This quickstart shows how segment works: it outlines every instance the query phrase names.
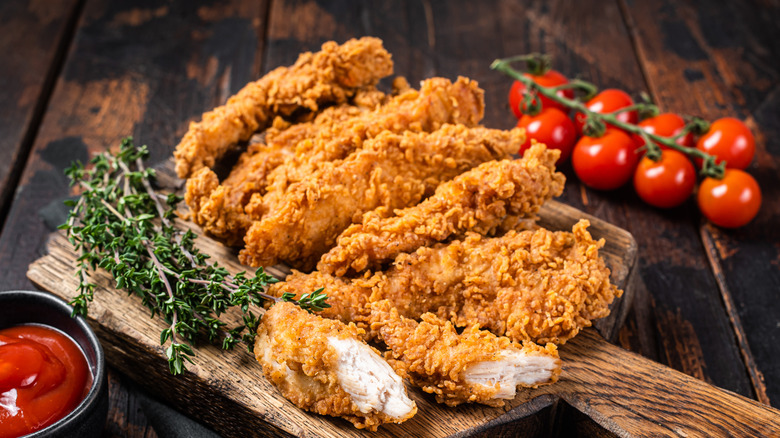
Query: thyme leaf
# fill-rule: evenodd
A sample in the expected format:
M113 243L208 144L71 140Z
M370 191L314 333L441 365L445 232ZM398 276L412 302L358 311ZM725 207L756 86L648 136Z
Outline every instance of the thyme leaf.
M194 246L197 234L177 228L174 222L176 208L183 198L174 194L163 195L153 190L154 170L145 168L142 162L150 155L146 146L136 147L130 137L122 140L117 154L104 153L92 158L89 169L77 161L65 171L72 185L82 188L80 200L66 202L71 209L67 222L59 227L79 254L76 275L79 279L78 294L71 302L74 315L86 316L89 303L93 300L96 285L90 281L91 274L99 268L109 272L115 281L115 287L137 296L150 311L150 317L161 317L169 325L160 333L160 344L164 346L171 374L177 375L185 371L185 361L192 363L195 355L192 346L198 336L205 335L208 340L227 350L243 342L251 353L259 318L249 307L263 304L265 300L290 301L311 312L329 307L322 289L302 295L296 302L293 296L274 297L265 293L267 286L278 281L260 268L250 277L244 271L233 275ZM243 324L230 328L219 317L230 308L239 308L243 314Z

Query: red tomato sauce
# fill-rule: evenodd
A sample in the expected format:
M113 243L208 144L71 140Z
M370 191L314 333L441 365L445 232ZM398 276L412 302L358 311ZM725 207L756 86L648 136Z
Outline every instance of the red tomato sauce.
M72 411L84 398L91 387L92 376L84 355L78 346L69 338L55 329L37 325L22 325L0 330L0 438L16 437L28 434L52 424Z

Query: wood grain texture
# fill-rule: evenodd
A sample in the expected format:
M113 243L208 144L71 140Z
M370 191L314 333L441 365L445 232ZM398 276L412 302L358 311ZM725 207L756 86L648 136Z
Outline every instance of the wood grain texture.
M92 154L117 146L121 138L132 134L138 143L149 143L153 162L168 158L190 120L225 100L258 74L254 54L260 50L259 34L264 2L227 1L216 4L208 1L176 1L159 5L138 6L134 1L107 1L93 0L85 5L73 45L54 90L37 136L0 241L0 286L5 289L26 288L30 285L14 263L21 265L31 262L39 253L46 230L36 213L49 203L70 195L63 169L76 159L85 163Z
M563 201L634 232L639 246L638 282L632 306L618 340L621 345L687 373L745 395L766 393L771 402L780 399L780 361L775 346L780 338L776 315L780 314L775 292L780 289L780 239L775 225L780 217L777 158L780 154L780 104L778 88L778 6L772 2L741 2L537 1L452 2L434 1L216 1L141 3L127 1L85 0L84 13L62 75L58 78L4 230L0 238L0 285L6 288L29 288L24 272L28 263L42 253L46 229L36 215L40 208L69 194L61 171L72 159L84 159L130 133L151 147L155 160L166 159L190 120L223 101L246 82L279 64L291 62L300 51L316 49L325 40L369 34L381 37L394 56L397 74L407 75L412 84L427 76L470 74L487 90L487 126L509 128L514 122L504 100L509 80L486 69L494 57L537 51L552 53L557 69L607 87L618 87L635 92L646 90L667 109L714 117L730 113L745 118L758 134L759 156L750 170L763 186L765 205L755 223L741 230L728 232L701 225L694 203L665 213L643 205L628 188L607 194L589 191L577 183L569 166L563 168L569 179ZM602 433L587 416L563 402L550 402L543 410L549 418L571 418L571 428L534 429L542 436ZM149 432L143 416L125 417L110 434L142 437ZM30 16L28 7L46 5L41 11L50 13L58 8L46 2L5 1L1 6L24 5L11 17ZM723 305L718 284L734 302L731 314ZM41 71L24 66L14 71L30 78ZM732 330L734 315L740 320L745 338ZM28 30L19 45L43 37ZM34 66L34 51L20 60ZM11 49L0 56L19 56ZM3 158L0 167L13 161Z
M0 3L0 80L0 224L2 224L28 153L51 90L51 86L59 72L62 57L67 49L71 39L71 31L80 9L78 0L65 0L51 3L9 0Z
M149 319L147 310L135 298L113 288L114 283L107 272L99 271L94 279L98 286L94 303L90 305L90 321L101 339L109 363L147 389L179 409L207 423L221 433L230 436L290 434L300 436L359 436L360 432L342 420L308 414L294 407L263 377L262 368L242 347L228 353L208 344L196 347L196 365L189 365L187 373L177 378L169 374L163 347L159 345L159 334L165 326L164 321ZM420 411L414 418L402 424L382 428L375 436L451 436L457 434L471 434L499 427L511 432L541 421L534 418L538 411L548 407L554 398L519 397L504 408L490 408L479 404L451 408L435 403L430 396L415 388L409 391ZM605 238L606 244L600 253L612 271L611 281L625 290L624 297L613 302L611 315L598 323L608 337L616 334L631 299L632 290L627 288L632 267L636 260L636 244L630 234L594 217L590 217L566 205L550 200L540 212L540 223L552 229L570 229L583 216L591 221L590 231L594 238ZM53 233L47 245L48 254L30 265L27 275L36 285L69 300L75 296L78 280L74 275L77 255L61 233ZM233 273L244 269L238 262L234 250L206 237L198 239L198 247ZM271 267L266 271L283 279L287 269L283 267ZM240 314L232 313L225 318L233 325L239 324ZM170 175L170 163L161 174ZM178 221L181 227L193 227L188 223ZM164 187L169 179L163 178L159 181Z
M189 1L153 2L85 0L74 39L61 73L56 79L41 125L35 127L37 134L0 239L0 286L4 289L28 289L34 286L24 276L24 267L41 254L48 230L37 213L51 203L57 203L70 194L63 170L74 160L86 162L92 154L116 147L121 138L133 134L138 142L148 143L154 160L159 161L170 156L190 120L224 101L246 83L260 75L259 55L262 51L264 15L267 5L264 1ZM4 45L0 57L13 60L2 64L8 67L8 86L0 87L0 96L19 93L22 85L32 84L48 70L38 59L45 54L47 38L56 43L57 12L72 7L76 2L9 1L0 3L0 11L21 5L22 12L7 13L9 22L3 24ZM108 436L150 437L154 435L133 394L124 389L121 377L112 374L111 411L106 427ZM15 109L12 102L0 106L0 126L10 123L21 131L25 110L33 107L36 101L35 90L28 85L22 90L29 102ZM2 127L4 136L0 141L0 182L3 166L14 164L10 140L13 134ZM36 31L37 16L47 26ZM18 76L28 82L14 82Z
M419 408L418 415L404 424L382 427L374 436L545 436L560 421L572 428L568 418L554 415L561 402L588 417L590 421L577 421L576 430L583 433L592 430L602 436L768 436L780 429L780 411L713 386L607 343L596 331L588 329L562 347L563 373L559 383L522 392L506 408L491 408L475 405L447 408L432 402L431 397L416 389L409 391ZM147 313L134 297L113 289L111 280L105 272L99 272L96 279L99 286L90 309L90 319L105 347L108 360L115 366L178 408L204 421L226 436L244 436L248 434L263 436L361 436L360 432L342 420L307 414L291 405L262 377L262 370L251 355L241 349L228 352L203 344L196 348L197 363L179 378L168 375L163 348L156 343L165 322L148 319ZM48 243L49 254L31 265L27 274L36 284L67 299L72 298L76 283L73 271L76 256L64 236L55 232ZM632 240L628 234L594 218L592 233L611 242L602 251L617 276L630 271L623 261L632 258ZM563 225L567 228L582 215L570 207L552 202L541 214L543 223ZM231 250L207 238L201 238L198 245L231 271L241 268ZM614 280L625 288L626 276Z
M780 341L780 328L776 317L780 312L777 292L780 288L780 231L776 225L780 214L780 140L777 121L780 114L780 71L777 67L777 59L780 54L780 29L776 24L780 18L780 5L760 2L740 2L663 1L659 2L626 2L626 11L635 30L639 59L644 69L653 98L664 109L685 114L698 115L710 120L725 116L743 118L756 135L756 158L748 170L758 181L763 191L763 206L753 223L737 230L725 230L706 224L701 225L700 235L730 319L756 395L764 403L780 403L780 370L776 346Z
M753 390L719 292L699 237L700 217L693 201L670 211L657 210L640 201L629 184L615 191L603 192L588 189L577 180L568 163L561 167L568 178L562 201L631 232L637 240L640 254L638 273L649 293L638 298L628 317L623 336L624 344L678 370L744 395L752 396ZM628 28L624 21L619 2L580 2L552 1L527 2L504 0L494 3L497 32L468 38L474 48L467 59L490 63L487 53L482 55L478 47L495 47L499 56L536 52L552 54L554 67L569 77L579 77L597 84L601 89L618 88L628 91L636 97L648 88L644 80L642 67L637 61ZM511 82L508 78L492 76L485 80L485 72L474 71L477 79L486 86L487 123L506 128L513 124L513 117L504 102ZM478 15L487 21L492 7L488 4L478 11L461 12L456 4L433 15L442 16L449 10L458 18L444 19L447 29L469 25L471 16Z
M534 397L541 393L553 393L618 436L656 436L701 437L729 436L762 437L776 436L780 428L780 411L757 402L711 385L603 341L595 331L588 330L561 350L565 376L559 381L560 387L542 387L521 396Z

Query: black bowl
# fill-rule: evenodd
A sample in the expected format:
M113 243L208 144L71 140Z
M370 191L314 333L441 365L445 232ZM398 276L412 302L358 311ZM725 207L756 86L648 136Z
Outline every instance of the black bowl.
M72 308L63 300L46 292L30 291L8 291L0 293L0 329L21 324L42 324L58 329L72 338L84 352L93 377L93 383L85 399L71 412L50 426L25 436L25 438L84 437L97 437L101 436L108 412L108 393L104 354L97 337L84 319L80 317L71 318Z

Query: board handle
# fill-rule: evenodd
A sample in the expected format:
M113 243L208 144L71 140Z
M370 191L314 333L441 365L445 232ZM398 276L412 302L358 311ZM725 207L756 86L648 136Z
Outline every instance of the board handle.
M611 344L592 329L588 329L559 349L564 363L563 372L558 383L540 388L531 397L547 394L556 395L607 430L621 437L667 436L694 437L736 436L741 437L780 437L780 411L732 392L714 386Z

